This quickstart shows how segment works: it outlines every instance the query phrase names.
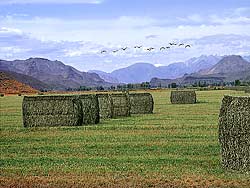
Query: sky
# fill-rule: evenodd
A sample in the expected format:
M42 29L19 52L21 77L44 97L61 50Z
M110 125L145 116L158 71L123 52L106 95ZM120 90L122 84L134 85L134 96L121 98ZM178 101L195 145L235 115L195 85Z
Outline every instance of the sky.
M151 63L157 66L166 65L175 62L185 61L193 57L197 57L201 55L227 55L236 54L244 56L250 56L250 0L208 0L204 1L198 0L0 0L0 59L12 60L15 59L26 59L30 57L41 57L53 60L59 60L78 69L83 71L92 70L101 70L110 72L116 69L128 66L137 62L144 62ZM168 50L160 51L159 48L168 46L170 42L190 44L192 48L174 47ZM116 53L112 53L113 50L119 49L126 46L129 48L125 51L120 51ZM143 49L134 49L134 45L142 45ZM150 47L157 48L149 52L145 49ZM101 54L101 50L107 50L107 53Z

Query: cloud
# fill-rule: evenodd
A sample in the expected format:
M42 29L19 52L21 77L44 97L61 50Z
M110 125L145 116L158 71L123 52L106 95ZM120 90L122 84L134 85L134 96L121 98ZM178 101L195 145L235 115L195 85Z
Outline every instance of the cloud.
M0 1L0 5L3 4L1 5L8 4L99 4L103 2L103 0L2 0Z
M241 16L239 17L220 17L216 15L212 15L211 17L210 15L210 22L213 24L224 24L222 25L231 24L239 24L237 25L244 24L250 24L250 17Z
M112 44L106 45L101 45L95 42L75 41L43 41L35 38L19 29L6 27L4 28L0 28L0 59L7 59L11 60L16 59L26 59L30 57L41 57L53 60L57 59L78 69L86 71L92 69L98 69L110 72L115 69L125 67L137 62L148 62L158 66L163 65L167 65L174 62L184 61L190 58L202 55L227 55L231 54L250 55L250 36L238 35L214 35L198 38L193 38L185 39L176 42L182 42L191 44L192 48L188 49L176 47L169 50L162 51L158 50L162 43L156 43L149 45L157 48L150 53L142 49L134 49L132 45L128 45L129 49L125 51L120 51L114 55L111 50L118 49L123 45L116 45ZM109 52L105 54L99 53L104 49ZM147 48L146 44L142 45ZM165 43L170 42L166 40Z
M145 39L154 39L159 37L159 35L149 35L145 36Z

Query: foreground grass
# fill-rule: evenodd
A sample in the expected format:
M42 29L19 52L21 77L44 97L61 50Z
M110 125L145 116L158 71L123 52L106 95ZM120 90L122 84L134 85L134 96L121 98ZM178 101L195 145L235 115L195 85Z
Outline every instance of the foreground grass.
M140 186L173 187L248 187L250 183L250 175L223 171L220 165L220 150L218 142L218 116L221 100L224 94L244 94L240 92L228 91L209 91L197 92L199 103L191 105L172 105L169 100L170 92L165 90L160 92L152 92L155 102L154 114L148 115L134 115L128 118L106 120L95 126L71 127L36 128L22 128L21 103L23 97L11 96L0 98L0 132L1 155L0 162L0 186L27 187L39 186L56 187L83 187L136 187Z

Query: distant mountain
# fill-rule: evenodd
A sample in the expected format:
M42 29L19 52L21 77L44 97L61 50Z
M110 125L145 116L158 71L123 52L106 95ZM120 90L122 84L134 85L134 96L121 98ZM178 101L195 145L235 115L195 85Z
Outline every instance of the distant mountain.
M157 69L154 65L147 63L137 63L128 67L116 70L111 73L111 76L116 78L120 81L118 82L127 83L139 83L143 82L148 81L153 77L156 75L158 75Z
M221 58L222 57L214 56L201 56L197 58L193 58L185 62L174 63L167 66L163 66L157 67L151 64L147 63L137 63L132 65L125 68L119 69L114 71L110 73L108 73L97 71L93 71L96 73L102 78L106 81L111 81L110 78L116 79L121 83L139 83L149 81L154 77L168 79L172 79L180 77L187 73L193 73L203 69L207 69L210 68L218 62Z
M228 56L223 58L222 60L207 71L205 71L202 73L206 75L217 74L229 74L241 72L246 70L250 70L250 63L245 60L240 56L232 55L233 56Z
M243 58L250 63L250 56L244 56Z
M169 80L163 79L155 78L151 80L151 84L153 87L164 86L174 82L181 85L188 85L200 82L212 83L231 82L236 80L249 81L250 81L250 63L244 59L240 56L233 55L231 56L226 56L222 58L219 62L210 68L206 70L202 70L196 73L188 74L187 74L180 78L176 79Z
M207 70L201 72L197 75L207 76L224 77L224 81L232 81L237 80L235 79L246 81L244 80L249 80L250 74L250 63L244 59L240 56L236 55L230 55L232 56L227 56L225 57L215 65L211 68Z
M113 76L109 73L103 72L105 71L94 70L90 70L87 72L91 73L95 73L99 75L100 77L101 78L105 81L111 83L119 83L118 79L114 77L111 77Z
M59 61L51 61L47 59L39 58L30 58L26 60L18 60L10 61L0 60L0 70L10 71L30 76L37 79L42 82L50 86L54 89L60 90L64 90L67 88L77 88L81 86L86 86L90 87L103 85L102 86L110 85L102 79L95 73L91 73L81 72L74 68L70 66L66 65Z
M39 91L33 88L28 85L22 83L16 80L15 79L15 78L9 75L4 72L0 71L0 93L9 94L29 93L36 93Z
M207 56L203 55L197 58L192 58L184 63L189 67L189 73L193 73L197 72L201 70L209 69L210 68L219 62L222 58L223 57L217 56L211 56L213 55Z

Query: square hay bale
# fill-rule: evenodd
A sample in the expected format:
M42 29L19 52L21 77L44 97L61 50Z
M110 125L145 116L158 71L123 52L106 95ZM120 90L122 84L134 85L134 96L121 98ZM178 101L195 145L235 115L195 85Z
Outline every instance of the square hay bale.
M154 101L152 95L149 93L133 93L129 94L129 97L131 108L130 110L131 114L148 114L153 113L154 103Z
M219 140L221 147L221 153L222 157L221 162L223 167L229 170L244 171L250 171L250 97L244 97L224 96L221 107L220 111L219 120Z
M24 127L30 127L51 126L78 126L82 125L82 105L80 100L75 96L25 96L23 100L22 106L23 116L23 123Z
M108 94L97 94L99 105L100 114L100 118L104 119L111 118L112 118L113 112L113 104L112 97Z
M121 117L126 117L130 116L130 104L129 97L127 93L123 93L119 94L111 94L112 101L113 105L113 111L112 118Z
M171 91L171 95L170 99L172 104L192 104L196 103L196 95L195 91L182 91L176 90L178 91Z
M82 104L82 116L83 118L82 123L83 125L90 124L96 124L100 122L99 109L99 104L97 96L93 94L88 94L90 95L80 95L79 98Z

